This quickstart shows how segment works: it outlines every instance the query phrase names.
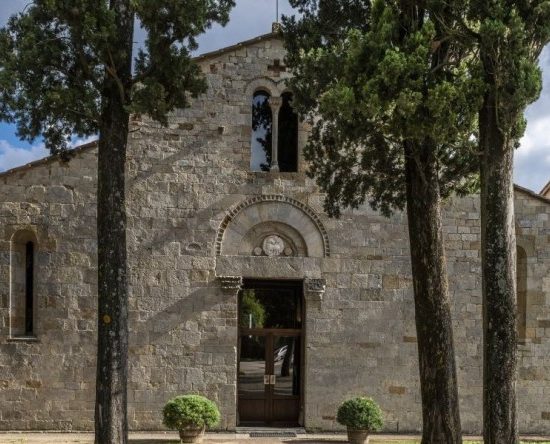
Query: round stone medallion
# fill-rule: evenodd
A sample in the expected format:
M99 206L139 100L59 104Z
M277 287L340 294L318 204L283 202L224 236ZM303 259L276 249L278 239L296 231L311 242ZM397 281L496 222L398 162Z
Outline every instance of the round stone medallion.
M273 235L268 235L264 240L262 246L264 252L268 257L280 256L283 252L285 248L284 241L279 236Z

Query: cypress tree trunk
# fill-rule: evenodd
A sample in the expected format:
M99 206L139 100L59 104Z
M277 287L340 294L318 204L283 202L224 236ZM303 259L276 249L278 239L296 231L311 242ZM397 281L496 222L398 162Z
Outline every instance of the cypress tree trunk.
M422 444L453 444L462 443L452 326L440 209L440 194L437 163L433 147L414 147L405 142L406 181L407 185L407 209L415 305L415 313L418 347L423 420Z
M481 164L481 232L484 356L483 374L484 388L483 396L484 438L485 444L515 444L519 442L517 427L516 408L516 377L517 355L515 264L515 240L513 178L513 143L500 131L497 112L497 102L493 92L486 94L480 114L480 145L483 156Z
M128 439L127 414L127 381L128 317L126 227L125 188L125 166L129 121L129 115L125 108L131 81L133 15L129 7L130 0L110 0L110 6L116 15L117 34L105 56L108 61L102 94L102 110L100 127L98 162L97 223L98 255L98 341L95 418L95 444L126 444Z

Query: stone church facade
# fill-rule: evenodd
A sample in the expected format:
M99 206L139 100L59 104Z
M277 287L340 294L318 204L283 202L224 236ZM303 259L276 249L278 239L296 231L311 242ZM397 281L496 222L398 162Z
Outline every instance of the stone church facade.
M300 122L295 129L298 162L291 163L288 152L262 159L272 166L256 172L250 155L255 139L251 126L253 104L268 104L272 113L270 145L279 147L277 138L292 119L275 120L286 104L284 49L276 35L270 34L197 58L208 79L209 90L188 109L174 112L166 129L141 116L133 116L127 167L129 287L130 298L129 425L136 430L162 429L160 411L166 400L177 394L193 392L207 395L221 406L223 430L247 424L301 425L310 430L335 430L335 409L345 397L364 394L374 397L383 408L387 432L420 430L421 413L411 274L406 218L400 211L387 218L365 206L331 220L322 211L323 196L306 174L300 152L309 129ZM95 222L97 152L94 143L75 149L70 161L49 158L0 174L0 429L93 429L97 277L97 248ZM516 186L515 199L518 252L519 420L521 433L550 433L550 198ZM446 202L443 218L452 303L462 420L465 432L481 431L482 381L482 332L479 199L473 196Z

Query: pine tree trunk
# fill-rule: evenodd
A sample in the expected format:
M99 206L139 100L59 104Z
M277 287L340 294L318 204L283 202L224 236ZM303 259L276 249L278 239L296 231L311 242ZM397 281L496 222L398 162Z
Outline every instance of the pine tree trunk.
M517 342L516 319L514 199L513 188L513 144L499 129L496 100L492 93L487 93L480 114L480 143L483 156L481 166L481 231L484 357L483 373L484 389L483 395L484 439L485 444L515 444L519 442L517 428L516 407L516 392Z
M441 203L436 159L432 147L414 147L405 144L407 189L407 209L415 305L423 420L422 444L453 444L462 443L451 314L449 298L440 209Z
M128 136L129 116L125 108L131 77L133 15L129 8L129 0L110 0L110 8L115 11L117 24L117 36L111 47L109 68L106 72L102 94L102 110L100 126L98 160L97 225L98 253L98 338L95 417L95 444L126 444L128 437L127 414L127 375L128 329L127 261L126 238L125 175L126 148Z

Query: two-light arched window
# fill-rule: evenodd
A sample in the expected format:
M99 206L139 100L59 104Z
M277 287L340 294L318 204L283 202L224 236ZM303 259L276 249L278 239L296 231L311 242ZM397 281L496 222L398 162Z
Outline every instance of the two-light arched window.
M252 102L252 121L251 154L250 166L252 171L269 171L292 172L298 171L298 117L292 107L292 94L288 91L277 97L271 96L267 91L259 90L254 94Z
M12 337L31 337L35 335L35 325L34 321L35 303L35 286L36 250L37 243L36 238L33 232L26 230L20 230L14 234L11 241L10 264L11 269L10 296L10 328Z

